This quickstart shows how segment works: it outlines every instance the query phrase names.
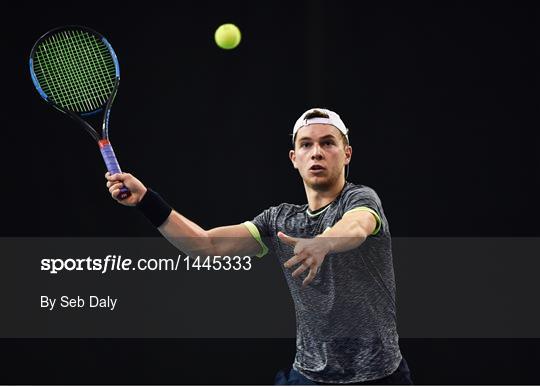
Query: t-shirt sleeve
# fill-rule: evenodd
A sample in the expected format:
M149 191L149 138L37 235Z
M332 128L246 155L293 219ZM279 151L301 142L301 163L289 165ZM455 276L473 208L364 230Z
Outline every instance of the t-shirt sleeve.
M259 244L261 248L260 252L255 256L262 257L267 254L269 250L263 240L264 237L269 237L271 233L270 229L271 209L267 209L260 214L255 217L252 221L247 221L243 223L247 228L253 237Z
M373 189L365 187L357 187L347 192L344 198L343 205L343 215L351 212L362 211L370 212L376 218L376 225L375 229L371 235L377 235L382 227L382 206L379 197Z

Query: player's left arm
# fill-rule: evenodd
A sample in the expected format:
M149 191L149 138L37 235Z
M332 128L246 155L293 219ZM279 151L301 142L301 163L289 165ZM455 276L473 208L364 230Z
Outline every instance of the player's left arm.
M315 277L319 268L328 254L333 253L345 252L358 247L371 235L377 230L378 226L376 217L371 211L365 210L349 211L330 229L314 238L309 239L305 238L296 238L288 236L280 231L278 235L282 242L287 244L294 248L294 256L284 263L284 267L289 268L299 265L292 273L292 277L297 277L308 269L310 271L303 282L303 287L307 286Z
M372 235L377 228L377 220L373 214L368 211L360 210L346 213L334 226L315 238L325 239L329 247L329 253L338 253L348 251L358 247L366 240L368 236Z

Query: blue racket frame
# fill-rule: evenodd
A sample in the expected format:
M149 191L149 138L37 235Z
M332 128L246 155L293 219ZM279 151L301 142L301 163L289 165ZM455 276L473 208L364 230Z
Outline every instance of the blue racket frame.
M103 35L92 29L84 26L76 25L70 25L55 28L47 32L38 39L32 48L29 60L30 73L32 81L41 98L54 108L67 115L76 121L80 123L98 144L104 161L110 174L122 173L112 146L109 141L109 128L110 112L119 87L120 77L120 69L117 56L111 45ZM61 31L74 30L82 30L95 36L102 41L109 51L113 61L115 69L115 81L113 91L107 101L100 107L94 110L85 112L77 112L62 107L52 101L40 85L34 70L34 56L37 48L43 40ZM94 117L103 112L103 117L101 135L84 119ZM118 198L122 200L130 196L129 190L124 186L120 191Z

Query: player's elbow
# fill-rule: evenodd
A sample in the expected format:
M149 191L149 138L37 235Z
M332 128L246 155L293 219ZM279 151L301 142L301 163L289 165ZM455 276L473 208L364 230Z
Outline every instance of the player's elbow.
M189 236L167 238L170 240L172 239L173 244L179 248L183 253L191 257L204 256L208 256L215 255L215 251L216 249L212 238L207 231L203 230L198 230L197 232Z

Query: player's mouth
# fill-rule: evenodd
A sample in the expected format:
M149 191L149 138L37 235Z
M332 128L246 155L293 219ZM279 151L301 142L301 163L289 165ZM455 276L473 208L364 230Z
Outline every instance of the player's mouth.
M316 174L317 173L321 173L327 169L318 164L313 164L309 169L309 171Z

